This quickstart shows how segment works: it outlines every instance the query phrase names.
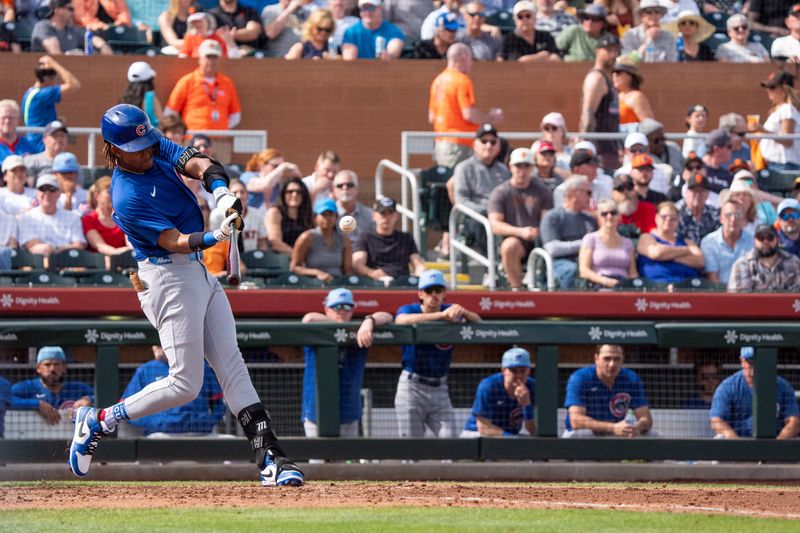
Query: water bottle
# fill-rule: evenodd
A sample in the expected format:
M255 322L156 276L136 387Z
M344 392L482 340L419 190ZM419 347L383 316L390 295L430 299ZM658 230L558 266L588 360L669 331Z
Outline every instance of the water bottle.
M93 35L94 37L93 31L87 28L85 32L85 38L84 49L85 55L89 56L94 54L93 39Z
M386 39L382 36L377 36L375 40L375 57L380 58L386 48Z
M332 35L328 40L328 58L332 59L337 57L337 51L334 38Z
M632 409L628 409L625 419L626 423L631 426L635 426L637 421L636 417Z
M682 34L678 33L676 42L677 50L678 61L683 62L687 61L684 45L684 39Z
M655 58L656 49L653 40L649 38L647 45L645 55L644 62L656 62L656 56Z

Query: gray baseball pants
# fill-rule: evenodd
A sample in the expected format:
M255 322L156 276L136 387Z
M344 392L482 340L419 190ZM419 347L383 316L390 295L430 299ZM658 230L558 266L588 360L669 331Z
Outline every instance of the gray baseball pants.
M441 438L453 438L457 436L454 410L449 395L449 390L446 383L438 386L433 386L414 382L408 379L409 371L403 370L399 378L395 401L395 409L398 420L400 437L420 438L424 436L426 427L430 428L434 435Z

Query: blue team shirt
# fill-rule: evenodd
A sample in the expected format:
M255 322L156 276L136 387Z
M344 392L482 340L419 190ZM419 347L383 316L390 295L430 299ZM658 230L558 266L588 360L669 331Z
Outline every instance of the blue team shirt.
M195 195L183 182L174 169L180 156L187 149L164 138L161 138L152 168L143 174L137 174L116 168L112 175L111 192L114 209L113 218L127 236L134 249L137 260L142 260L148 257L166 257L170 252L156 244L160 235L165 230L175 228L184 235L204 230L204 220Z
M478 431L476 420L476 415L485 418L505 432L516 434L520 432L524 420L534 420L535 391L534 378L528 377L526 384L529 390L532 403L523 408L514 397L510 397L504 387L502 371L483 379L479 384L469 420L465 424L465 429L469 431Z
M741 437L752 437L752 389L747 385L742 369L722 381L714 393L711 406L710 418L721 418ZM780 432L784 425L786 417L799 415L798 404L792 386L783 378L777 376L776 434Z
M12 401L11 383L3 377L0 377L0 438L4 438L4 428L5 414L7 410L11 405Z
M23 122L26 126L44 127L49 123L58 119L56 108L56 104L61 102L61 86L59 85L44 87L31 87L25 93L20 104ZM37 148L33 153L37 153L44 150L44 145L42 141L42 135L30 133L27 136L28 141Z
M338 361L339 375L340 424L346 424L360 419L362 412L360 394L368 350L364 348L350 347L339 347L339 357ZM302 419L307 419L316 423L316 348L309 346L305 346L305 368L303 382Z
M396 39L404 40L404 35L400 28L389 22L384 20L379 28L375 30L368 29L364 26L362 21L357 22L347 29L344 34L342 44L350 44L358 47L358 59L375 59L376 53L375 41L378 36L382 36L385 40L387 47L391 40Z
M403 369L426 377L439 378L447 375L451 361L453 348L453 344L437 344L435 345L404 345L403 349L402 364ZM419 314L423 312L420 303L401 306L396 313L396 317L405 314ZM452 304L441 304L440 311L446 310Z
M173 433L193 432L204 433L210 433L223 417L225 410L222 391L214 373L208 364L204 362L204 377L202 389L197 397L191 402L128 422L143 429L145 436L156 432ZM167 377L169 373L169 364L159 360L152 360L137 368L123 394L122 399L127 398L142 390L145 386Z
M39 406L39 400L44 400L53 407L57 409L70 408L76 400L86 396L94 403L94 391L92 386L76 381L65 381L59 393L54 393L44 386L40 379L36 377L16 383L11 387L12 397L11 408L17 410L37 410Z
M0 139L0 165L9 155L18 155L22 156L41 152L37 143L30 140L25 136L19 136L13 145L8 145Z
M568 409L572 405L586 407L586 415L596 420L616 423L624 419L629 409L635 410L648 404L643 385L638 375L632 370L625 368L621 369L611 390L599 380L596 370L596 366L592 365L575 371L569 378L566 388L566 397L564 406ZM567 430L572 430L569 413L564 424Z

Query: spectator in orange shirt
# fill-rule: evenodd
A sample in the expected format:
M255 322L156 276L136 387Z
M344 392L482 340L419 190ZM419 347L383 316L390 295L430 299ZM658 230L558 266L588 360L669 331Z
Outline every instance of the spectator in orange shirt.
M216 31L216 20L211 14L199 12L191 14L187 19L187 24L188 28L183 40L178 56L183 58L187 57L194 58L198 57L200 45L206 40L212 40L218 42L221 48L221 55L228 57L239 57L240 55L233 39L232 34L223 30Z
M455 43L447 50L447 68L434 79L430 89L428 121L436 132L474 132L480 123L500 124L504 116L501 108L493 108L487 113L482 113L476 108L473 85L469 75L472 65L472 55L469 47L462 43ZM438 165L451 167L472 156L472 138L438 137L436 141L434 158Z
M129 9L125 0L73 0L74 14L74 19L77 25L90 29L94 31L105 30L112 26L131 26L131 17ZM99 19L100 7L108 18L114 21L110 24Z
M170 95L165 108L165 114L180 114L188 130L225 130L234 128L241 122L241 108L235 85L230 78L218 72L220 58L222 51L218 41L204 40L199 49L198 69L183 76L178 82Z

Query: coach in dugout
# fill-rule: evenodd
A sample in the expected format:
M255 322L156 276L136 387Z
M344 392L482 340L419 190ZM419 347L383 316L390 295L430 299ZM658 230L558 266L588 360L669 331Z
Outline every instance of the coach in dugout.
M752 436L752 421L753 399L752 395L754 371L755 351L752 347L742 347L740 351L740 361L742 369L725 379L717 388L713 395L710 414L710 427L716 434L715 438L733 439ZM776 397L777 406L775 423L777 439L788 439L796 437L800 431L800 413L793 388L785 378L777 376Z
M599 346L594 356L595 364L578 370L571 375L567 383L565 405L568 411L563 438L578 438L612 436L619 437L658 436L651 430L653 422L642 382L636 373L629 369L623 368L624 354L622 346L605 344ZM628 417L629 411L633 412L633 417Z

